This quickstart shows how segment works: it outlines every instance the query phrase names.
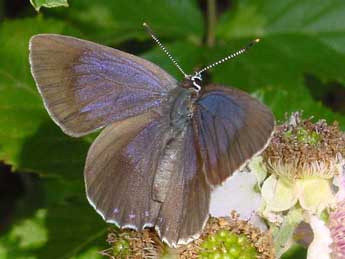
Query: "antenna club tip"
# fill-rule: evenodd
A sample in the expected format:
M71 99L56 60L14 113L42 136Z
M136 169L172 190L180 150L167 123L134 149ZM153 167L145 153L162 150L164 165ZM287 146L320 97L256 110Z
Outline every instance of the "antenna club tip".
M148 24L149 23L143 22L143 24L142 24L152 37L153 33L154 34L152 30Z

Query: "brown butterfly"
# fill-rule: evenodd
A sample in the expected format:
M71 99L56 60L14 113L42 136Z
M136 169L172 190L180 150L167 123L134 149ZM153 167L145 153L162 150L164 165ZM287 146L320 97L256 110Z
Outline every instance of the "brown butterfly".
M187 243L191 240L198 237L208 218L210 197L211 190L222 183L253 156L262 150L268 142L274 127L274 117L268 108L246 93L237 89L214 84L203 86L201 74L206 70L246 51L247 47L197 72L192 76L186 74L151 31L151 35L185 76L184 80L180 83L162 69L148 61L122 51L72 37L50 34L34 35L30 42L30 60L32 73L47 110L54 121L67 134L74 137L80 137L101 128L105 128L90 147L87 157L84 172L87 197L90 203L105 220L121 227L140 230L146 227L155 227L162 240L171 246Z

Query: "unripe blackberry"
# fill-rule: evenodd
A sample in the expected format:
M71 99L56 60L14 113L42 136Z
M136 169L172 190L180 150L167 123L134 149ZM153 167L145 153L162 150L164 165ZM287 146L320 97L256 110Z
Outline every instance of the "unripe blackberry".
M200 254L199 258L202 259L252 259L257 258L257 252L255 248L250 241L245 235L241 234L236 234L229 230L220 230L216 233L206 238L201 244Z

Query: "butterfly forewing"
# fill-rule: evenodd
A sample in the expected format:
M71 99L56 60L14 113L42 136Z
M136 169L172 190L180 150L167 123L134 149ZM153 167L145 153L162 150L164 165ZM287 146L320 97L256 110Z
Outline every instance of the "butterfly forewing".
M208 182L212 185L219 185L230 176L233 172L237 170L248 160L254 155L262 150L266 146L274 128L274 118L270 110L257 100L246 93L240 90L228 87L224 87L217 85L210 85L205 88L203 95L195 103L195 110L193 118L193 126L198 135L198 143L203 161Z
M124 52L87 41L66 36L49 34L43 34L32 37L30 44L30 61L33 75L46 107L51 116L64 132L72 136L81 136L93 131L110 123L143 113L152 108L159 106L166 100L168 92L176 86L176 80L157 66L143 59Z

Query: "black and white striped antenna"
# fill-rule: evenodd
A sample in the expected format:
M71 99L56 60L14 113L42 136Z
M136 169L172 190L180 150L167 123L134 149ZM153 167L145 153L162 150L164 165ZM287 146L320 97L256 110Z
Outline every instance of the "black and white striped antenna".
M201 74L207 70L208 70L229 60L244 53L250 48L260 41L260 39L258 38L249 43L247 46L211 64L194 73L194 75L190 75L184 72L184 71L178 63L172 56L165 46L162 44L148 24L144 22L143 25L147 30L150 35L163 51L169 58L173 63L181 72L184 76L184 77L189 79L193 81L193 85L195 86L196 91L200 91L201 87L196 81L196 79L202 82L202 78Z
M201 74L201 73L227 61L234 58L235 57L246 52L249 48L253 46L257 43L260 42L260 39L258 38L248 44L247 46L221 59L220 60L209 65L200 70L201 71L196 72L197 74Z
M156 36L153 31L149 26L148 24L144 22L143 25L147 30L149 34L150 34L153 39L159 46L163 51L169 58L173 63L181 72L187 79L188 76L184 71L166 48L160 41Z

